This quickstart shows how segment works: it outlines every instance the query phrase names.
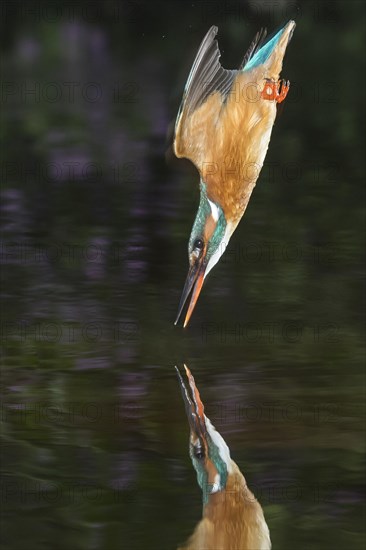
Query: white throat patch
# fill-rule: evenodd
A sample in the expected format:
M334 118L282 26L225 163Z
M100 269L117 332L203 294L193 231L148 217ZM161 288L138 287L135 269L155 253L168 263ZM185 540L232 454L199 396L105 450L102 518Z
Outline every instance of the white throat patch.
M211 270L217 263L225 251L228 244L231 236L235 228L236 227L228 221L225 231L224 235L217 249L211 257L207 265L204 277L205 278ZM216 205L213 206L217 209Z
M212 494L222 490L221 483L221 478L219 474L217 473L215 476L214 482L212 485L210 492Z
M208 199L209 204L210 204L212 216L215 222L217 222L219 218L219 210L216 204L211 201Z
M218 449L221 459L225 462L229 475L232 471L232 462L229 449L226 443L221 435L215 428L212 424L210 420L205 416L205 421L207 430L213 442ZM221 480L215 480L215 485L219 484Z

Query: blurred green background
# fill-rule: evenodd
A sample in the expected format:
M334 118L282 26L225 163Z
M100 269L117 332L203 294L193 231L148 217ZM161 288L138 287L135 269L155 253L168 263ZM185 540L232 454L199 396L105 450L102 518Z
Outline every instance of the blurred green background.
M173 366L186 362L192 370L206 407L206 412L226 440L249 485L263 505L274 549L358 549L364 547L364 407L362 308L364 211L364 42L365 10L363 2L229 1L198 2L8 2L2 6L2 142L1 177L2 341L2 545L3 549L174 549L190 534L201 515L201 496L188 454L188 427ZM285 58L283 76L291 81L290 94L279 110L266 161L246 213L224 257L208 279L188 329L172 326L188 266L186 244L198 203L198 175L188 162L175 159L171 151L171 131L194 54L208 28L216 23L224 67L237 67L257 30L264 25L271 32L292 17L298 24Z

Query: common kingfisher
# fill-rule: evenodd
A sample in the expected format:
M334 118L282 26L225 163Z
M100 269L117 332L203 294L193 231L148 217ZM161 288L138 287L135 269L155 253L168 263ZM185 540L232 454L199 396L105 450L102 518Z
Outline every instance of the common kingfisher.
M231 458L229 449L225 441L204 413L204 407L193 377L188 367L184 366L191 391L191 396L190 394L177 367L176 367L190 428L190 442L189 446L191 459L197 474L198 483L203 493L203 516L185 545L177 550L267 550L271 548L270 534L261 506L247 486L246 481L238 466Z
M295 27L295 21L290 21L265 44L266 30L258 32L248 50L238 70L225 70L219 61L221 55L215 37L218 30L216 26L211 27L202 42L191 69L184 91L175 126L174 149L176 156L188 158L198 169L200 177L200 203L188 243L189 269L182 295L175 324L177 323L191 290L192 294L184 323L184 328L188 323L196 303L205 278L218 261L228 245L229 240L244 213L264 161L276 115L276 105L284 100L289 90L289 83L279 79L285 52Z

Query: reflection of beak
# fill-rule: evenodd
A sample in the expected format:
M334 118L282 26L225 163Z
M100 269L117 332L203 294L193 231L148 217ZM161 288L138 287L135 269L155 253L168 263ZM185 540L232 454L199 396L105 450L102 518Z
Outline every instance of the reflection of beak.
M193 290L189 306L188 308L183 326L186 327L193 311L201 290L204 281L204 277L206 268L206 262L203 260L201 260L192 265L189 269L182 294L178 310L178 314L174 324L177 324L182 312L184 306L193 287Z
M184 366L192 394L192 398L190 395L181 375L178 368L176 368L177 373L181 388L183 398L187 415L191 430L193 432L199 437L204 438L206 432L206 428L204 412L204 407L201 400L199 392L195 384L193 376L187 366L185 364Z

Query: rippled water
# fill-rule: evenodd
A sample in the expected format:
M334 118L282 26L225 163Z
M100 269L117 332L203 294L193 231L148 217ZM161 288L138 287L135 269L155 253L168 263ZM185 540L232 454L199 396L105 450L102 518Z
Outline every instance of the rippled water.
M356 57L361 20L356 8L341 3L324 11L298 11L298 26L285 63L285 75L293 81L293 92L279 114L265 165L246 214L222 260L207 281L188 329L172 326L187 270L186 245L198 200L197 173L182 161L174 160L165 137L176 113L184 81L196 47L210 23L217 21L228 66L236 60L260 23L275 27L280 21L272 17L240 27L241 18L198 12L177 2L175 11L150 11L151 26L124 11L118 26L108 11L98 12L94 21L64 15L53 22L28 14L9 22L17 32L6 44L5 69L8 84L4 121L7 132L2 182L3 344L2 390L3 549L29 548L118 549L175 548L189 536L201 514L201 496L188 454L188 426L173 366L187 363L194 374L209 417L226 440L249 485L264 508L274 548L360 548L363 543L363 403L361 277L361 222L363 214L359 179L358 116L351 108L361 93L354 89L353 64L338 65L336 52Z

